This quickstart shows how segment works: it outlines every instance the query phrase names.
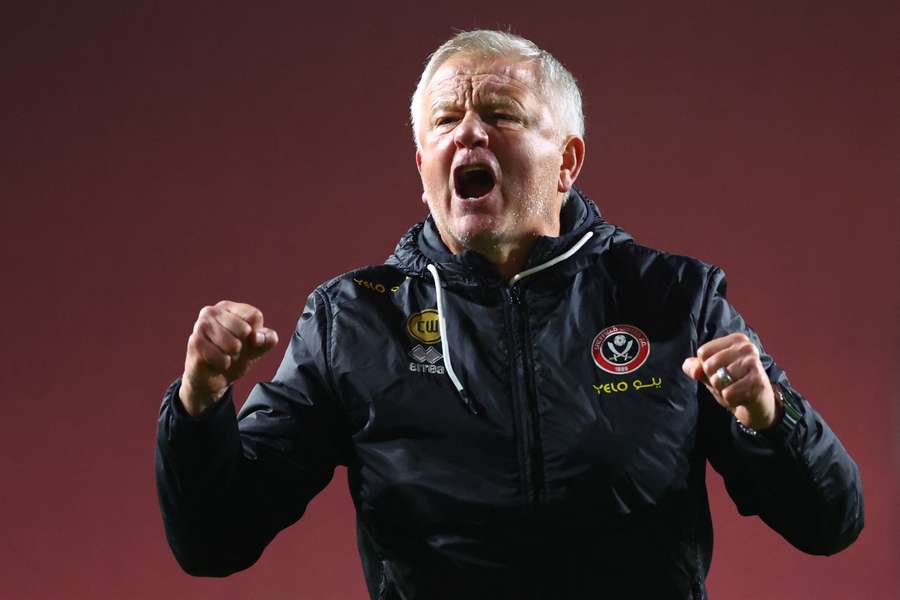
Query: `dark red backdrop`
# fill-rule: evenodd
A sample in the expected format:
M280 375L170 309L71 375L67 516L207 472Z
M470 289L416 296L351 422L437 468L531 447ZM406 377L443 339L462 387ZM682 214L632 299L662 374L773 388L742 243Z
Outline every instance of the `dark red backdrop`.
M182 368L184 344L199 307L225 297L253 302L286 339L308 292L319 281L360 264L381 262L407 225L424 216L407 119L407 101L426 54L456 28L507 25L552 50L581 79L589 122L588 161L579 183L612 219L645 243L722 264L729 272L731 296L805 393L827 418L862 467L869 523L857 545L833 558L808 557L791 548L757 520L739 518L715 474L709 477L718 538L709 586L715 599L800 598L889 598L897 591L897 473L898 243L897 12L887 3L767 3L768 9L663 2L637 9L632 2L550 3L540 9L509 1L428 7L370 2L311 8L299 2L81 3L32 2L0 14L0 194L2 198L3 318L8 333L3 354L0 598L278 598L351 599L364 597L344 471L315 502L301 523L278 537L255 568L225 580L192 579L180 572L165 543L153 485L152 456L155 419L161 392ZM272 374L282 350L258 365L259 379Z

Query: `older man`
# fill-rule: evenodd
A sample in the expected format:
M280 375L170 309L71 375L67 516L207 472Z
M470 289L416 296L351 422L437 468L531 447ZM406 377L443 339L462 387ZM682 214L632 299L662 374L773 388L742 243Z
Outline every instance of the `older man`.
M347 273L313 291L274 379L255 387L237 419L228 387L278 341L254 306L225 301L203 309L189 340L184 374L166 392L159 421L157 476L167 535L180 565L192 575L223 575L251 566L278 531L294 522L340 464L348 466L366 582L373 598L705 598L704 581L711 558L712 534L704 480L707 459L723 476L741 514L757 514L799 549L818 554L836 553L857 538L864 522L858 469L829 428L762 349L758 338L724 297L724 274L718 268L637 245L625 232L603 221L595 205L573 187L586 156L581 101L574 79L552 56L525 39L502 32L474 31L456 35L431 55L410 107L428 218L405 233L387 264Z

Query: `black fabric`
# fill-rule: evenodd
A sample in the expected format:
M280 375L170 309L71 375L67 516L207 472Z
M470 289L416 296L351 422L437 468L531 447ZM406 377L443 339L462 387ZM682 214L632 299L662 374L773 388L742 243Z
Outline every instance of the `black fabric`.
M321 285L311 296L274 380L256 385L236 420L229 395L204 419L192 419L178 406L176 381L164 397L157 432L157 481L168 539L181 566L195 575L223 575L252 565L277 531L300 518L308 501L329 482L335 464L347 465L365 575L372 598L705 599L704 582L712 553L712 532L705 485L706 462L721 473L741 515L757 515L799 549L816 554L835 553L854 541L864 524L859 470L821 417L796 390L725 296L725 275L715 266L643 247L602 218L595 205L576 190L565 204L560 237L540 239L531 254L529 268L567 251L589 230L595 234L574 256L511 287L477 254L450 255L429 219L407 232L386 264L350 272ZM757 343L770 378L795 394L803 414L796 426L775 436L751 436L739 430L733 417L681 371L681 363L707 341L740 330ZM629 325L646 334L650 349L645 363L633 372L618 375L601 369L591 353L595 336L612 325ZM477 416L466 410L446 373L441 340L412 334L416 323L436 307L435 287L426 265L435 264L442 278L450 359L467 392L483 410Z

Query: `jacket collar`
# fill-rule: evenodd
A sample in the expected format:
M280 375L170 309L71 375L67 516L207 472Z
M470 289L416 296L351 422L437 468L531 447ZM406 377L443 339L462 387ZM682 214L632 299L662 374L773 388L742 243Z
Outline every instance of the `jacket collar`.
M413 226L399 241L387 264L398 267L409 276L427 277L427 264L435 264L449 287L505 286L506 282L486 258L474 251L465 251L458 255L453 255L441 239L433 219L430 215L426 220ZM525 268L530 268L543 263L563 253L580 239L588 231L594 231L594 237L574 258L553 268L559 275L584 268L587 256L605 250L611 244L632 239L628 234L605 221L595 203L586 197L580 190L573 188L562 209L560 217L561 235L557 237L540 236L531 250Z

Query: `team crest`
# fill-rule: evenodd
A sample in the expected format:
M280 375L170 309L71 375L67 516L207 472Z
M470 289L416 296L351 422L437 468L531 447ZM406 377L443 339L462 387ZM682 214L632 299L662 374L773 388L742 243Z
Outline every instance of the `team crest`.
M620 375L633 372L643 365L650 353L650 344L647 335L640 329L632 325L621 324L608 327L596 335L591 346L592 357L596 365L601 369L609 373Z

